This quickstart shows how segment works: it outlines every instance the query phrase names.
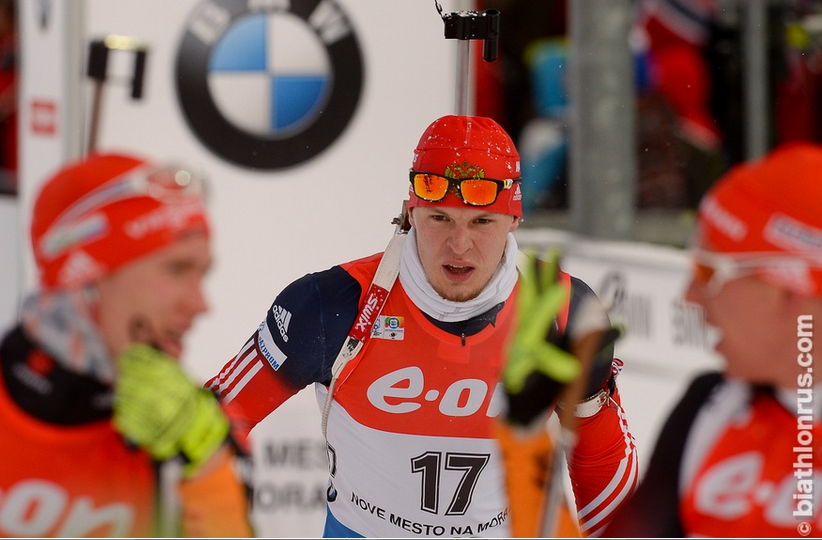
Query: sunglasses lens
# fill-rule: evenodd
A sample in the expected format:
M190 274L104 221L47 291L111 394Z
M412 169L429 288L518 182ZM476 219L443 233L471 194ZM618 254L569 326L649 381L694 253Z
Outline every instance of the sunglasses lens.
M504 182L496 180L482 178L455 180L441 175L429 173L412 173L411 178L414 194L421 199L431 202L441 202L453 186L459 185L459 190L454 194L461 197L466 204L477 206L487 206L493 204L497 199L498 194L504 187L508 188L513 181L509 180Z
M707 286L711 281L714 276L716 269L699 261L695 261L693 265L693 279L703 286Z
M447 178L437 175L422 173L417 173L412 176L413 187L415 195L420 198L427 201L434 202L441 201L447 193L449 186L449 182Z
M491 180L479 179L463 180L460 184L460 190L464 201L469 204L473 205L482 206L493 204L497 198L498 190L498 183Z

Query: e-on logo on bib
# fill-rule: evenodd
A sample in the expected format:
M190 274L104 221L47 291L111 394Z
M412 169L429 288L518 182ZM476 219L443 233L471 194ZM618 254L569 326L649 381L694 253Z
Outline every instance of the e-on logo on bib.
M363 62L358 41L347 16L334 0L208 0L197 5L188 22L177 57L176 82L180 105L191 129L210 150L230 162L251 168L278 169L294 166L313 158L336 140L351 120L360 98L363 81Z

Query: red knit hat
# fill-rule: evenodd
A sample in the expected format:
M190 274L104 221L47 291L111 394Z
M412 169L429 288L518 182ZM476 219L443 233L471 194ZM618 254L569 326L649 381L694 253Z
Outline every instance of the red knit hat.
M795 258L802 264L786 266L783 272L777 272L770 276L789 288L815 295L822 295L822 145L805 142L793 142L781 146L760 160L736 166L715 184L703 199L699 207L697 228L699 241L709 244L712 250L743 256L748 253L782 255Z
M415 150L412 171L438 174L451 178L485 178L497 180L521 179L520 157L511 138L494 120L484 117L451 115L442 117L431 123L421 137ZM480 207L488 211L512 215L521 218L523 214L522 208L520 182L514 182L510 188L503 190L492 205ZM407 207L426 206L436 207L441 206L479 208L466 204L450 190L442 201L436 202L425 201L415 195L411 185Z
M156 166L140 158L119 154L97 154L70 164L51 177L41 189L34 205L31 228L32 245L42 287L47 289L72 288L95 282L127 263L175 242L182 234L197 230L208 233L208 225L202 201L202 179L182 169Z

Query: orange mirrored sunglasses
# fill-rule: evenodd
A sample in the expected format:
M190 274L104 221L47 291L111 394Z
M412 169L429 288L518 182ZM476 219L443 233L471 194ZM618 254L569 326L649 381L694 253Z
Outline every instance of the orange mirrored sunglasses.
M410 171L410 181L413 187L414 193L418 198L430 202L439 202L444 199L450 188L454 188L454 193L467 204L475 206L487 206L495 203L499 195L503 190L511 188L516 180L512 179L500 180L481 178L471 178L455 179L436 174Z

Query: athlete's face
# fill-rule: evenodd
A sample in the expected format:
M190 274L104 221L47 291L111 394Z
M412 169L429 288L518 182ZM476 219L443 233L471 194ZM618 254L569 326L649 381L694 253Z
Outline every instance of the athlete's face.
M153 344L171 356L179 359L183 349L183 337L188 332L197 316L208 310L202 287L203 279L211 265L211 255L208 237L199 233L185 237L172 245L129 263L105 278L97 285L99 293L99 324L102 334L112 356L116 359L127 346L136 341Z
M803 313L817 316L819 302L784 289L755 275L745 275L725 282L718 290L710 289L696 277L692 278L686 291L686 300L704 307L705 321L719 333L714 348L722 357L725 363L725 372L730 376L758 384L795 388L797 377L801 370L797 362L797 319Z
M421 262L429 282L437 293L448 301L467 301L478 296L490 280L501 261L505 249L508 233L516 230L520 221L513 216L470 208L438 207L416 207L411 209L410 221L416 232L418 250Z

